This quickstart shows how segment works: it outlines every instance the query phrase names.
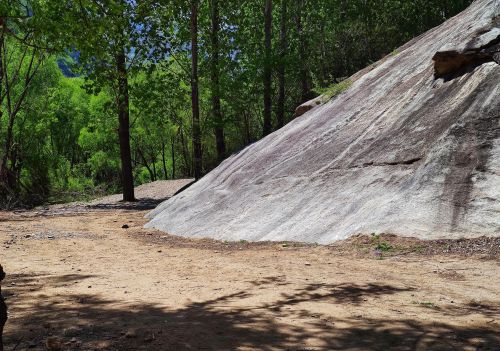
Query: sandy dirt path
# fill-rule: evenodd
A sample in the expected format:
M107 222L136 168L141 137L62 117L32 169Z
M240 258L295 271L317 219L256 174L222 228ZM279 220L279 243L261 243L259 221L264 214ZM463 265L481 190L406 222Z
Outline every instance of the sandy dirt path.
M2 286L10 308L10 317L6 330L6 350L45 350L48 342L50 350L419 350L500 350L500 265L497 259L480 255L433 255L403 254L386 257L369 253L354 254L320 246L306 246L278 243L257 244L183 240L143 228L145 211L113 209L72 214L44 215L29 213L0 213L0 260L9 276Z

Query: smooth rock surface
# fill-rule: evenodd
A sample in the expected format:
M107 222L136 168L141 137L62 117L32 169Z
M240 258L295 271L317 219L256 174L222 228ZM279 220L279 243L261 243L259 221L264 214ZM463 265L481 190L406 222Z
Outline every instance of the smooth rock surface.
M328 243L360 233L384 232L427 239L469 237L500 234L500 65L492 61L461 67L436 80L432 57L444 47L463 48L494 27L500 13L500 0L478 0L462 13L400 48L397 55L388 57L351 77L352 85L348 90L330 101L311 110L281 129L227 159L217 168L188 189L162 204L148 215L152 221L147 225L173 234L192 237L211 237L224 240L283 240Z

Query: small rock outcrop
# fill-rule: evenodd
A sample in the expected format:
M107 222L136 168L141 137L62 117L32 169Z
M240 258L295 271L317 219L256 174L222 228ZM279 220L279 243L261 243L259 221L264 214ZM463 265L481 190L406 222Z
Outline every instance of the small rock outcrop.
M313 101L299 111L304 113L283 128L225 160L220 166L183 192L165 202L148 215L151 221L147 225L173 234L194 237L211 237L224 240L279 240L328 243L360 233L389 233L426 239L489 236L500 236L500 67L498 59L500 0L476 0L467 10L436 28L414 39L383 60L349 78L350 84L346 90L318 105Z
M302 104L297 107L294 113L293 118L296 118L301 116L307 112L308 112L314 108L322 104L322 101L321 96L316 97L318 98L313 99Z
M500 29L495 22L492 28L481 31L484 33L479 33L463 46L458 48L454 48L447 46L436 53L433 58L436 78L440 78L458 72L463 69L468 67L470 69L477 65L481 65L488 62L495 62L500 65Z

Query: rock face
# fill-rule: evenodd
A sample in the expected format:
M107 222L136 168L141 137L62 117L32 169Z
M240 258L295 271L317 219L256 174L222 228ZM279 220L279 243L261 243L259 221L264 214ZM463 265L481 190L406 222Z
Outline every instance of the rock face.
M283 128L232 156L190 188L162 204L149 214L150 226L173 234L193 237L210 237L226 240L286 240L327 243L360 233L384 232L427 239L469 237L485 235L500 236L500 66L495 62L500 38L498 27L500 12L500 0L477 0L466 11L401 47L396 55L388 57L350 78L352 84L348 90L328 102L316 106Z

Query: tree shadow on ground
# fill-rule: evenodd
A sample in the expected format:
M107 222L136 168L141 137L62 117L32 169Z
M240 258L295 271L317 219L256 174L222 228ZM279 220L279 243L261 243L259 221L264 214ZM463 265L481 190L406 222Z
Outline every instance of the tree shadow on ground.
M133 202L126 202L124 201L85 205L85 208L91 210L125 210L138 211L151 210L156 208L160 204L165 201L171 197L167 197L159 199L149 198L140 198Z
M472 326L464 328L442 323L425 322L409 319L387 320L357 316L347 317L327 316L321 313L309 314L301 304L314 302L362 306L364 300L411 290L379 284L353 285L309 284L273 301L260 304L245 300L259 295L257 287L262 284L271 284L281 279L265 278L248 290L225 294L210 300L189 303L183 308L169 310L155 304L141 303L132 304L104 299L97 295L59 295L47 297L41 293L43 284L69 284L83 281L90 277L85 275L67 275L58 277L17 275L10 278L16 285L7 287L12 295L8 300L12 313L6 333L7 350L18 349L45 350L44 342L48 336L58 337L64 345L63 350L323 350L452 350L463 349L467 346L482 350L498 350L500 339L498 327L494 324L489 329Z
M0 217L0 222L22 221L41 216L73 216L77 214L92 212L121 210L124 211L146 211L154 209L163 202L171 198L170 195L169 197L159 198L150 198L148 197L138 198L137 201L130 202L115 200L104 201L99 203L72 203L55 205L35 208L35 209L21 210L14 212L18 215L18 219L9 212L5 212L7 215Z

